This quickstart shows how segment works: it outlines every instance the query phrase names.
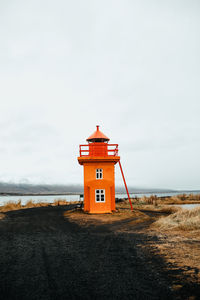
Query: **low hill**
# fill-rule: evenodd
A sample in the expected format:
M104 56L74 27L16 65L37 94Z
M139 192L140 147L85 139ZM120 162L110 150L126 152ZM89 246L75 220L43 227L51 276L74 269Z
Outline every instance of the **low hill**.
M83 193L83 186L78 184L74 185L60 185L40 184L36 185L24 183L6 183L0 182L0 194L28 194L26 195L35 194L68 194L73 193L71 194L78 193L76 194ZM149 193L174 192L173 190L161 189L156 189L139 188L129 187L129 192L132 193ZM123 187L116 187L116 192L119 193L126 193L125 188Z

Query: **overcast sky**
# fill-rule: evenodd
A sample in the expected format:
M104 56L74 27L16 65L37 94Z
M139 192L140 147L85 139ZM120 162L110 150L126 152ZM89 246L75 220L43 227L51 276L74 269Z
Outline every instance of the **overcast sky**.
M120 155L128 186L185 189L200 189L200 0L194 0L103 0L99 1L37 0L0 0L0 181L9 182L54 183L70 184L82 183L83 170L77 161L79 143L84 143L86 138L95 131L95 125L100 124L100 130L107 135L112 143L119 143ZM116 184L123 185L118 166L116 166Z

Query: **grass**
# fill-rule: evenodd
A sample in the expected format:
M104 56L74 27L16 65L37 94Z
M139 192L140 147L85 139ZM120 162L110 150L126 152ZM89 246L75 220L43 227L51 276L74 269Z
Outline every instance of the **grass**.
M0 206L0 213L10 211L23 209L30 208L39 207L54 206L67 205L79 203L80 202L74 202L76 201L70 202L60 198L58 199L54 199L56 200L52 203L44 202L40 202L36 203L31 200L31 199L24 205L23 206L20 199L18 202L8 201L4 206Z
M160 204L155 206L149 205L144 205L139 207L135 206L135 208L137 208L141 209L145 211L146 210L148 211L149 210L157 212L163 212L161 213L171 214L177 212L180 208L176 206L170 205L172 206L168 205L160 205Z
M169 197L164 198L158 201L161 202L165 202L167 204L183 204L196 203L200 202L200 194L194 194L190 193L192 194L182 194L176 195Z
M200 203L200 194L195 195L193 194L181 194L176 196L168 197L157 197L156 195L152 195L148 197L144 196L140 198L136 197L131 199L134 208L151 209L160 211L168 213L172 213L178 209L168 206L171 204L179 204L196 203ZM80 203L79 201L75 201L71 202L65 200L61 198L57 198L53 203L43 202L36 203L30 200L23 206L20 199L18 202L14 202L10 201L3 206L0 206L0 212L4 212L9 211L22 209L29 208L47 206L56 206L73 204ZM130 205L128 199L118 199L115 204L120 208L126 209L130 209Z
M22 205L21 204L21 200L17 201L19 202L14 202L10 201L5 204L5 205L0 207L0 212L4 212L8 211L17 210L21 209Z
M153 196L149 197L143 196L145 197L134 199L136 198L132 198L131 201L133 206L133 210L137 209L142 210L149 210L153 211L166 213L170 214L176 212L179 208L179 207L171 205L169 205L164 202L160 201L160 202L154 200L158 197L155 196L155 199ZM128 199L123 199L115 204L118 209L125 209L130 210L130 205ZM153 199L154 201L152 202Z
M157 195L144 196L140 198L136 197L132 199L133 203L140 204L147 204L156 206L160 204L185 204L196 203L200 203L200 194L194 194L190 193L192 194L182 194L171 196L161 197L155 196Z
M4 214L0 213L0 220L4 218L6 216Z
M168 230L172 229L189 230L195 230L200 229L200 207L189 210L185 209L178 208L180 209L176 212L166 217L162 217L157 221L153 225L160 228L160 229L164 229Z

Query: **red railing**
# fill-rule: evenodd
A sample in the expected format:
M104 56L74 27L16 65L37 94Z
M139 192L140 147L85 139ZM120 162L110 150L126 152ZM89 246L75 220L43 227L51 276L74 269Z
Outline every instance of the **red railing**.
M83 145L79 145L79 147L80 157L85 156L118 156L118 144L97 143L89 143L91 144Z

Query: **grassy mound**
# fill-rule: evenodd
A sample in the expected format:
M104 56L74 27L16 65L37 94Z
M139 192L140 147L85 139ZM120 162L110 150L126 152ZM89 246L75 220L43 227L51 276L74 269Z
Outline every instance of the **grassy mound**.
M158 227L162 229L174 229L189 230L193 230L200 229L200 207L189 210L185 209L179 209L177 212L170 215L169 216L160 218L159 220L154 223L154 226Z

